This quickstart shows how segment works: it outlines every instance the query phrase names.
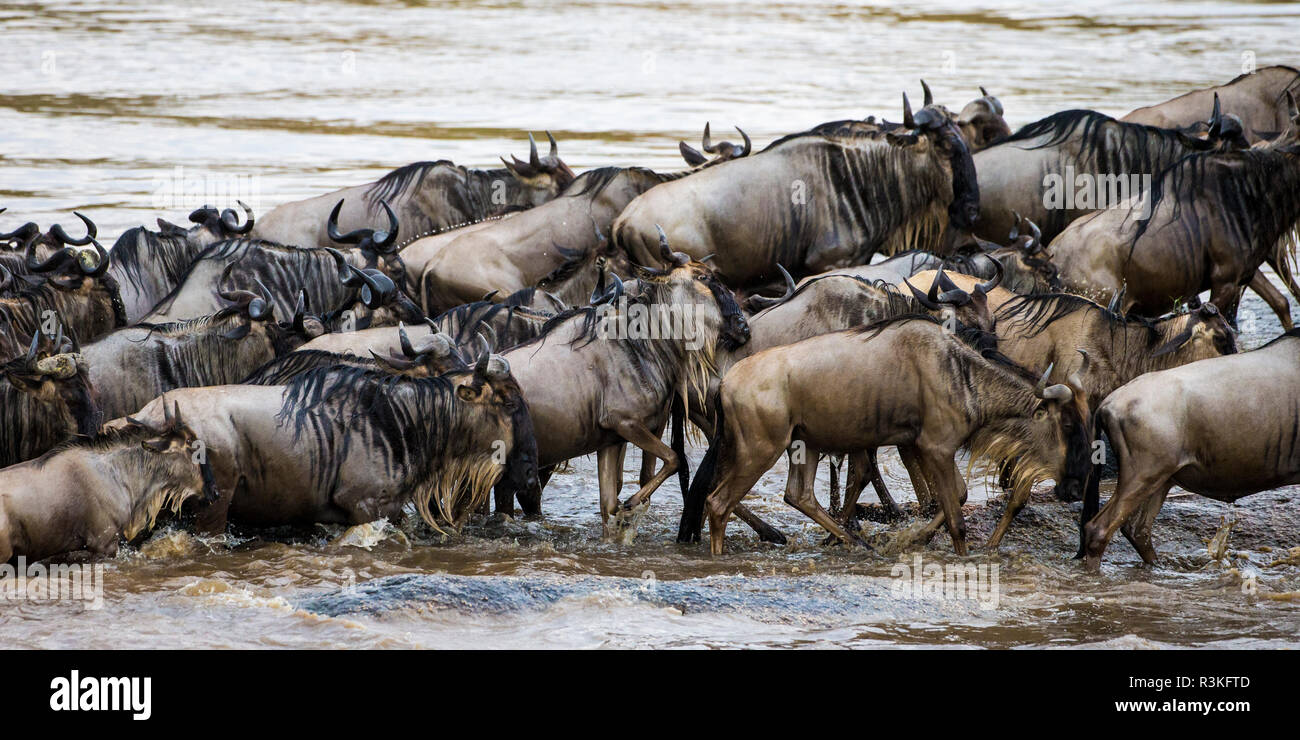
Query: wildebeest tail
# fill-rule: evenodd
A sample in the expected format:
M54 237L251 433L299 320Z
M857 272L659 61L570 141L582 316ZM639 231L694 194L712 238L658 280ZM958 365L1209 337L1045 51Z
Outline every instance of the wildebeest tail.
M670 412L671 416L671 434L670 445L678 460L678 476L680 489L685 502L689 491L689 463L685 450L685 406L680 395L674 394Z
M715 485L718 474L718 458L726 439L726 429L720 395L716 393L713 401L714 409L714 434L709 448L696 472L695 478L684 498L682 518L679 527L678 542L685 543L699 542L700 538L706 500ZM674 423L674 436L677 427Z
M1100 508L1099 497L1099 485L1104 472L1104 461L1099 463L1094 462L1086 484L1079 524L1079 550L1074 558L1081 559L1085 556L1086 546L1086 525L1098 512ZM1102 438L1104 422L1108 415L1104 406L1093 417L1093 430L1092 437L1094 441L1093 448L1097 449Z

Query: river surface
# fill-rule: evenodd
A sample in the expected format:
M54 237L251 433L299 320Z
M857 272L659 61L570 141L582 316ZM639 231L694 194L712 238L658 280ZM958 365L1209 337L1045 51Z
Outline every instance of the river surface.
M696 144L706 120L718 135L739 124L759 145L823 121L873 114L898 119L902 90L918 101L923 76L939 101L957 110L984 86L1001 99L1013 128L1063 108L1088 107L1116 115L1197 87L1228 81L1250 64L1295 63L1300 7L1295 4L1083 2L1068 5L962 2L354 2L330 1L220 3L115 0L99 2L7 2L0 7L0 196L2 231L29 220L70 223L75 208L98 222L102 242L159 216L183 223L189 209L241 198L261 213L280 203L364 182L411 161L443 158L489 168L503 155L527 156L527 132L551 131L575 171L609 164L679 169L678 139ZM1296 646L1300 638L1300 512L1293 489L1260 494L1231 507L1189 495L1171 494L1154 535L1165 562L1149 569L1118 536L1099 575L1085 575L1074 561L1074 513L1042 487L997 553L955 558L946 535L904 552L823 547L821 530L781 501L785 463L768 473L751 498L753 508L791 538L784 549L760 544L738 521L729 528L729 554L717 558L673 542L681 500L674 482L663 486L632 545L601 542L594 458L578 460L547 487L544 520L480 524L445 540L414 524L230 534L201 540L170 524L105 563L102 609L75 602L0 601L0 645L7 647L560 647L893 646L1032 647ZM974 566L979 584L949 599L923 587L925 566ZM985 539L1002 506L975 474L968 508L974 545ZM1243 308L1243 346L1256 346L1278 332L1277 323L1252 293ZM914 500L897 455L885 450L881 461L896 498ZM1217 560L1206 548L1224 516L1237 522ZM868 536L885 544L902 527L867 523ZM625 496L632 492L637 456L630 453ZM817 490L826 500L825 466Z

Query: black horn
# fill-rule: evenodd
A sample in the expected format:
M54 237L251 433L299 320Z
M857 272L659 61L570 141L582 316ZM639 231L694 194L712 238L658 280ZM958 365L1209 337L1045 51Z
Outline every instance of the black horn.
M81 220L86 227L87 233L84 237L77 239L70 238L60 224L56 224L52 226L50 232L53 237L58 240L61 244L75 246L84 246L90 244L97 235L97 229L94 223L88 218L82 214L74 211L74 215Z
M933 97L930 89L924 79L920 79L920 83L923 89L923 106L929 106L933 104Z

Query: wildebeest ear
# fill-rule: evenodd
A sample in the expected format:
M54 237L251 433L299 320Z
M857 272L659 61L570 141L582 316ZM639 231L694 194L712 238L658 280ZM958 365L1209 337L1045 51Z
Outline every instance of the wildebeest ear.
M6 376L10 383L19 389L28 392L35 392L39 387L43 380L42 376L33 376L20 373L8 372Z

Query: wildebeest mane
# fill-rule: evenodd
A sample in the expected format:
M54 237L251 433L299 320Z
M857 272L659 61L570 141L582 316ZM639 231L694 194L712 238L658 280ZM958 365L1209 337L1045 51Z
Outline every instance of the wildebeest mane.
M150 273L171 276L183 275L194 258L189 252L186 237L150 231L142 225L128 230L121 235L109 251L117 272L124 275L130 285L137 289L147 288L146 278Z
M397 494L408 493L430 473L434 462L447 447L453 423L455 398L453 384L446 377L412 378L371 369L336 365L309 370L286 383L278 420L291 426L295 445L306 432L313 437L314 445L309 446L310 464L315 485L328 492L337 488L339 475L354 446L379 451L389 476L400 472L405 488Z
M291 380L309 371L324 368L331 368L343 365L356 368L379 371L383 369L372 358L320 350L299 350L271 359L255 370L239 383L247 385L286 385Z
M1173 198L1173 221L1187 238L1178 240L1181 245L1200 235L1202 219L1218 220L1224 225L1232 242L1248 246L1251 254L1290 260L1285 245L1288 236L1293 236L1300 219L1300 164L1295 155L1264 148L1220 153L1199 153L1183 157L1163 171L1154 180L1150 194L1149 217L1137 221L1133 244L1147 232L1159 206L1167 196ZM1183 208L1189 210L1190 218L1182 219Z

